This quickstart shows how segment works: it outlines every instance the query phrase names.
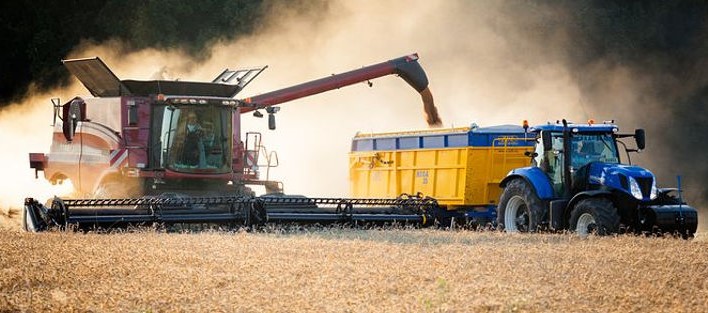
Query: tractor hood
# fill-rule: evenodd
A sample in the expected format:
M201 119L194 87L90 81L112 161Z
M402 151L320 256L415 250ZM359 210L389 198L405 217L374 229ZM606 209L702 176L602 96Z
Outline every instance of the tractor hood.
M654 175L648 170L638 166L597 162L592 162L589 166L588 180L590 184L600 185L610 189L620 190L632 196L636 199L642 201L649 201L656 197L657 192Z

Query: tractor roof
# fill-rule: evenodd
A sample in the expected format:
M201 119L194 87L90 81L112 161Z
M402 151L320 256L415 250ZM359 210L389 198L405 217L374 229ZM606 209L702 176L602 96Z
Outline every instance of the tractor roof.
M610 123L595 124L593 123L568 123L568 127L571 131L576 132L587 132L610 133L617 132L618 128L616 124ZM548 124L538 125L531 128L530 131L535 132L545 131L562 132L564 128L563 124L559 122L553 124L549 122Z

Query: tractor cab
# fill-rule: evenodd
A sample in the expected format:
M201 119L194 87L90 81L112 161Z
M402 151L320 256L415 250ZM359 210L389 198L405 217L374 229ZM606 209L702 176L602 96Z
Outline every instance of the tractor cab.
M549 123L528 129L538 135L534 153L527 154L532 158L532 166L512 170L500 184L503 190L497 209L497 221L508 231L532 231L545 228L554 230L571 229L582 235L594 232L601 234L617 233L623 229L638 232L649 231L676 232L684 236L691 236L697 228L697 211L681 200L680 191L678 197L669 194L676 189L658 189L654 175L649 170L635 165L620 163L618 144L624 146L629 161L629 152L640 152L645 146L645 138L643 129L638 129L632 134L620 134L614 122L575 124L564 120L553 124ZM631 149L618 138L635 137L636 149Z
M580 189L583 181L587 179L588 167L591 163L598 162L605 164L619 164L620 161L616 138L617 127L610 124L595 125L590 123L581 125L570 125L567 131L557 125L544 125L536 127L531 130L538 133L540 142L536 146L533 156L533 163L546 173L552 185L554 195L561 198L566 191L567 178L569 177L571 193ZM568 171L565 170L566 161L568 165Z

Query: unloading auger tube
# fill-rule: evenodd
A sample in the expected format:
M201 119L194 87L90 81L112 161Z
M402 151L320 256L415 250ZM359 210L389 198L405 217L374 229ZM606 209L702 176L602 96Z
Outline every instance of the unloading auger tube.
M418 62L419 57L417 52L409 55L367 66L354 70L314 80L247 98L241 100L245 105L241 107L241 113L246 113L254 110L263 109L268 107L313 95L381 77L394 74L399 76L419 93L423 102L423 107L427 123L432 127L442 127L442 121L435 106L432 94L429 88L429 83L426 73Z
M37 232L53 229L65 230L70 229L106 229L136 226L187 224L214 224L232 227L262 225L268 222L327 223L414 223L426 226L432 224L434 220L433 214L438 206L437 201L431 198L409 197L400 197L396 199L357 199L333 198L276 197L261 196L263 197L214 197L192 198L151 198L127 199L63 199L56 197L52 200L48 207L31 198L26 198L23 214L23 227L26 231Z

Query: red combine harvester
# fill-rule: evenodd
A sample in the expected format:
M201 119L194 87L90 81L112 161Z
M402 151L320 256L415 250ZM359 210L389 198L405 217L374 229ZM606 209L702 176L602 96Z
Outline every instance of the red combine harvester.
M249 225L272 221L415 221L424 223L428 220L427 211L436 205L434 200L411 197L403 199L345 199L290 197L284 195L281 182L260 178L259 158L265 159L266 170L277 165L277 155L267 153L261 142L261 133L241 131L241 114L252 112L256 118L268 114L269 129L275 129L275 114L280 109L274 105L396 73L421 94L429 125L441 125L429 90L426 74L418 62L417 53L403 57L244 99L234 98L267 67L238 70L225 70L211 82L121 80L98 58L64 60L64 65L93 94L91 98L77 97L63 104L57 99L53 99L55 121L52 145L48 154L30 153L30 167L42 172L52 184L71 179L78 199L54 199L44 205L32 198L25 199L23 225L27 231L39 231L54 227L109 227L131 225L186 223L207 223ZM267 194L257 198L248 186L263 185Z

